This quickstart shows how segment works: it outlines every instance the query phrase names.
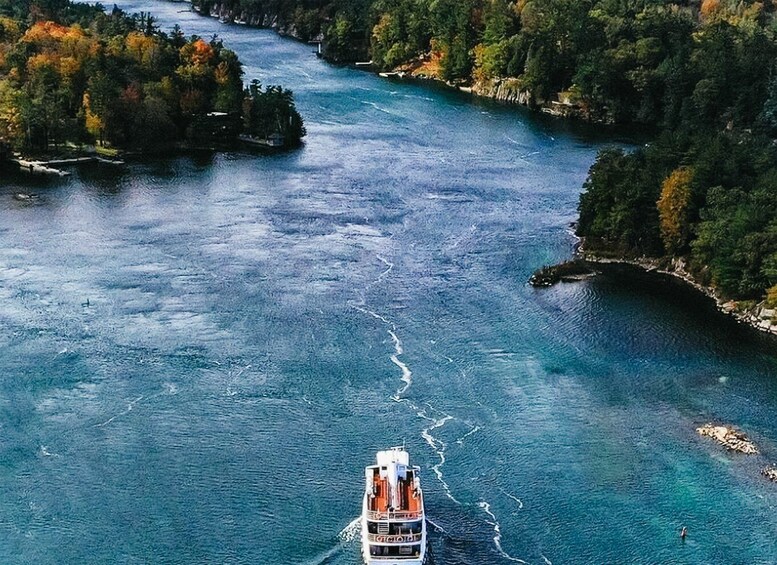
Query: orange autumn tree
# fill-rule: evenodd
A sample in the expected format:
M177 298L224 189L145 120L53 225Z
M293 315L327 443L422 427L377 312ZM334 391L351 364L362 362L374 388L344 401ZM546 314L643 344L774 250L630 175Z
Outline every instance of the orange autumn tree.
M243 99L242 66L236 55L215 37L208 41L195 36L187 40L179 30L170 35L159 31L148 14L126 15L117 8L106 14L101 7L71 4L68 0L44 0L52 9L47 11L56 21L31 15L25 0L0 0L0 93L0 143L28 153L66 147L70 142L147 151L167 148L186 139L198 143L201 138L229 141L239 133ZM218 127L209 125L212 111L231 114ZM3 8L12 2L16 2L11 10Z
M690 237L690 216L689 211L692 198L692 192L693 170L686 167L680 167L672 172L662 183L661 196L657 203L659 214L661 237L667 252L673 254L680 252L686 247Z

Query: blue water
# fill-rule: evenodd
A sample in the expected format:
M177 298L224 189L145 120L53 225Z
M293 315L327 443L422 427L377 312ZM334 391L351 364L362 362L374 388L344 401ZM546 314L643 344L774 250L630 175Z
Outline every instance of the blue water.
M637 277L605 277L538 291L525 284L533 269L571 254L578 193L597 149L613 135L471 100L451 92L385 80L318 61L306 45L192 15L183 4L126 2L125 9L154 11L164 28L179 22L188 33L219 34L246 64L246 77L292 87L310 133L302 150L284 155L215 154L129 165L124 171L87 167L62 181L2 180L0 192L0 563L173 563L356 564L360 562L356 524L365 467L379 448L404 443L422 470L435 564L700 563L777 563L777 487L759 476L760 467L777 460L777 362L773 343L735 325L690 293ZM696 436L694 428L710 419L736 424L758 441L762 456L735 456ZM13 199L19 191L39 194L35 202ZM684 544L678 538L682 524L690 531Z

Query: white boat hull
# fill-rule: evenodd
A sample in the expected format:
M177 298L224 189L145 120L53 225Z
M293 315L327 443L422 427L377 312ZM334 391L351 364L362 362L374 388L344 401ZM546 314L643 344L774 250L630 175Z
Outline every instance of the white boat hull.
M423 495L418 477L419 467L410 467L408 454L401 448L393 448L389 451L378 452L376 465L365 468L366 488L363 500L361 522L362 553L365 565L423 565L427 562L426 524L424 512Z
M370 554L371 541L369 537L366 514L362 514L361 524L362 548L363 558L365 565L426 565L428 553L426 546L426 525L424 521L420 546L420 553L417 558L406 556L399 557L383 556L374 556Z

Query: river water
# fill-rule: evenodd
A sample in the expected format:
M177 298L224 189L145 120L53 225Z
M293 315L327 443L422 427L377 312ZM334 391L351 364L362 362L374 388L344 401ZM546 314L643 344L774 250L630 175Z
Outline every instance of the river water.
M404 443L422 470L435 564L687 563L777 563L777 487L759 476L760 468L777 459L777 365L773 344L719 316L691 293L631 278L608 277L536 291L525 284L533 269L571 254L577 195L598 147L609 140L600 133L513 109L475 103L452 92L384 80L367 73L329 66L312 56L311 48L264 31L224 25L186 11L186 4L122 3L127 10L153 10L164 29L179 21L187 33L219 34L246 64L246 77L293 88L309 132L304 148L285 155L219 154L128 165L123 171L86 167L64 181L3 180L0 186L0 563L174 563L359 564L358 527L364 468L378 449ZM711 420L738 424L759 443L763 455L746 459L695 436L694 427ZM13 197L20 192L39 194L32 202ZM684 544L677 535L684 524L690 532Z

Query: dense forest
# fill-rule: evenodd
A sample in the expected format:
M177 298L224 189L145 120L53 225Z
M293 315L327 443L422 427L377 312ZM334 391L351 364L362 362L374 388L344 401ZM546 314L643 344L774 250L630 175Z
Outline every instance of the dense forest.
M698 281L716 288L723 296L741 299L759 299L771 288L773 298L777 298L777 150L771 137L750 129L719 132L665 132L655 143L630 153L615 149L603 151L592 168L580 200L578 234L586 238L586 250L599 255L630 258L647 257L682 259Z
M577 107L585 118L610 122L633 122L668 125L701 115L706 121L750 122L758 114L768 86L773 56L776 52L774 8L771 2L720 0L673 2L665 0L373 0L193 0L200 10L214 10L233 19L249 20L252 15L266 15L265 23L273 22L305 40L323 33L326 57L338 61L371 60L380 70L404 66L448 82L474 85L476 92L488 92L496 82L523 93L528 104L546 104L556 100Z
M46 151L70 143L149 150L171 147L181 141L223 141L225 131L234 137L242 131L261 138L279 132L290 146L298 143L305 131L290 92L278 87L263 88L255 83L244 89L242 66L235 53L225 48L218 38L185 37L178 27L169 34L159 30L150 14L128 15L115 8L107 14L103 9L62 0L0 0L0 141L25 152Z

